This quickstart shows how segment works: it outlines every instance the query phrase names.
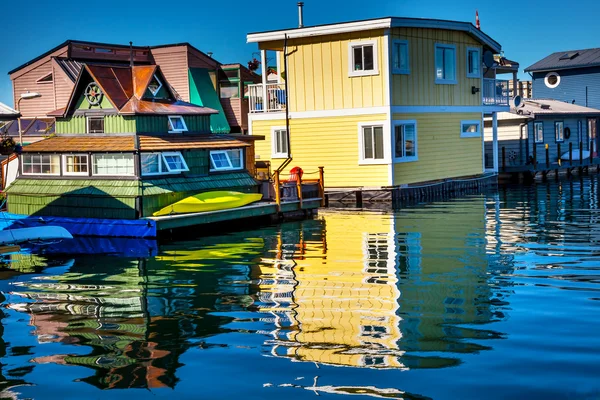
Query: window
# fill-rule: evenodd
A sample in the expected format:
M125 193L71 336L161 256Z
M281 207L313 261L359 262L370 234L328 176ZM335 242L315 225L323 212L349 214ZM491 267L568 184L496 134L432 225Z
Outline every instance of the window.
M551 72L547 73L544 79L545 85L549 88L556 88L560 83L561 78L559 74L556 72Z
M166 171L166 167L164 167L162 158L160 153L141 153L141 163L142 175L145 176L162 174L163 170Z
M161 82L156 75L154 73L153 77L148 85L148 90L153 94L151 95L156 96L162 87L162 83Z
M477 120L471 121L461 121L461 130L460 137L463 138L481 137L481 122Z
M359 76L374 75L378 74L377 47L377 41L373 40L374 41L351 42L349 45L349 76Z
M37 83L52 83L53 81L53 75L54 74L50 73L39 78L36 82Z
M242 149L231 149L229 150L218 150L210 152L210 159L211 163L210 167L210 171L220 171L235 170L239 170L243 168L243 158Z
M440 44L435 44L435 57L436 79L436 83L441 84L456 84L456 49L454 45Z
M63 175L88 175L88 154L64 154L62 160L63 162L62 167Z
M235 82L222 81L220 84L220 97L223 98L239 98L239 83Z
M384 128L383 124L361 124L359 127L360 155L360 162L364 164L375 164L384 162L387 160L384 139Z
M544 141L543 122L535 122L534 125L534 137L535 143L543 143Z
M22 173L25 175L39 174L56 175L60 175L60 156L52 154L22 154Z
M132 154L93 154L93 175L111 175L130 176L135 175L134 170L134 158Z
M189 171L186 163L181 153L179 152L166 152L162 154L162 158L167 171L173 173Z
M481 69L480 62L481 64L480 50L476 48L467 48L467 78L481 78Z
M408 45L408 41L402 40L393 40L392 45L392 72L395 74L410 74L409 61Z
M178 133L185 132L188 130L184 120L182 116L169 116L168 119L169 129L169 133Z
M285 127L273 127L272 130L272 158L288 158L288 148L289 150L287 132Z
M564 122L560 121L556 121L558 122L555 122L555 138L556 142L563 142L564 140Z
M417 138L416 121L396 121L394 124L394 161L398 162L417 161Z
M104 133L104 117L87 117L87 132L91 134Z

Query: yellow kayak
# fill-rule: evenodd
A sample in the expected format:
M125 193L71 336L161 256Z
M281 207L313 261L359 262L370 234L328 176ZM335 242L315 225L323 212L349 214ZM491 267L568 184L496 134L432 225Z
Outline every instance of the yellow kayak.
M163 216L173 214L192 213L213 211L229 209L243 206L262 199L262 194L250 193L245 193L229 191L211 191L192 196L186 198L161 209L153 214L153 216Z

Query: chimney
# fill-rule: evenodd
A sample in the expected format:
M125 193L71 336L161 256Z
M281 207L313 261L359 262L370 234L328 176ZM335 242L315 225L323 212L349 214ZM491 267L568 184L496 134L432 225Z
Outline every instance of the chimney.
M299 26L299 28L303 28L304 27L303 20L303 10L304 2L299 2L297 3L298 7Z
M133 54L132 41L129 42L130 46L130 67L133 67L134 65L134 58Z

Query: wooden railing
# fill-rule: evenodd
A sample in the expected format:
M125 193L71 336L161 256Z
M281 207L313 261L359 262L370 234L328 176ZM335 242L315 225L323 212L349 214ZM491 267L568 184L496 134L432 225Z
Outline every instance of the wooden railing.
M279 209L282 201L282 194L283 184L288 184L287 188L290 189L293 187L289 183L295 183L295 191L301 207L305 198L303 190L308 185L317 185L318 191L318 196L322 207L325 206L324 177L324 167L318 167L318 171L314 172L319 177L316 179L304 179L300 176L296 175L295 181L290 181L282 182L280 175L280 171L276 170L273 174L273 182L275 189L275 201ZM312 173L306 173L303 175L308 175Z
M258 84L248 85L248 93L251 113L268 112L276 112L285 110L286 104L286 94L284 84L273 83L264 85Z

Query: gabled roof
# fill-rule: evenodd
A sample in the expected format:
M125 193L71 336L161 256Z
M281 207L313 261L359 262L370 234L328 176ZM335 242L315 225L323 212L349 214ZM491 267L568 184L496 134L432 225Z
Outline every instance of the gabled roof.
M119 114L126 115L134 115L145 114L154 115L158 114L183 115L206 115L219 113L218 111L207 107L203 107L177 100L177 96L170 87L161 71L159 66L154 65L146 66L120 67L82 64L83 66L80 72L66 107L50 112L47 116L62 117L72 112L82 91L81 78L89 74L90 78L97 83L103 93ZM144 94L154 74L158 77L170 97L166 99L145 99Z
M311 26L312 27L293 28L280 30L250 33L247 36L247 43L256 43L277 40L283 40L286 35L289 39L345 33L376 29L383 29L400 27L442 29L448 30L461 31L465 32L480 42L488 46L494 51L498 53L501 51L501 45L486 34L477 28L471 23L467 22L431 19L396 17L381 18Z
M578 50L562 51L553 53L541 60L526 68L524 72L532 72L558 70L578 68L583 68L600 66L600 48L592 48L590 49Z
M16 119L20 116L19 112L6 105L2 103L0 103L0 121L3 121Z

